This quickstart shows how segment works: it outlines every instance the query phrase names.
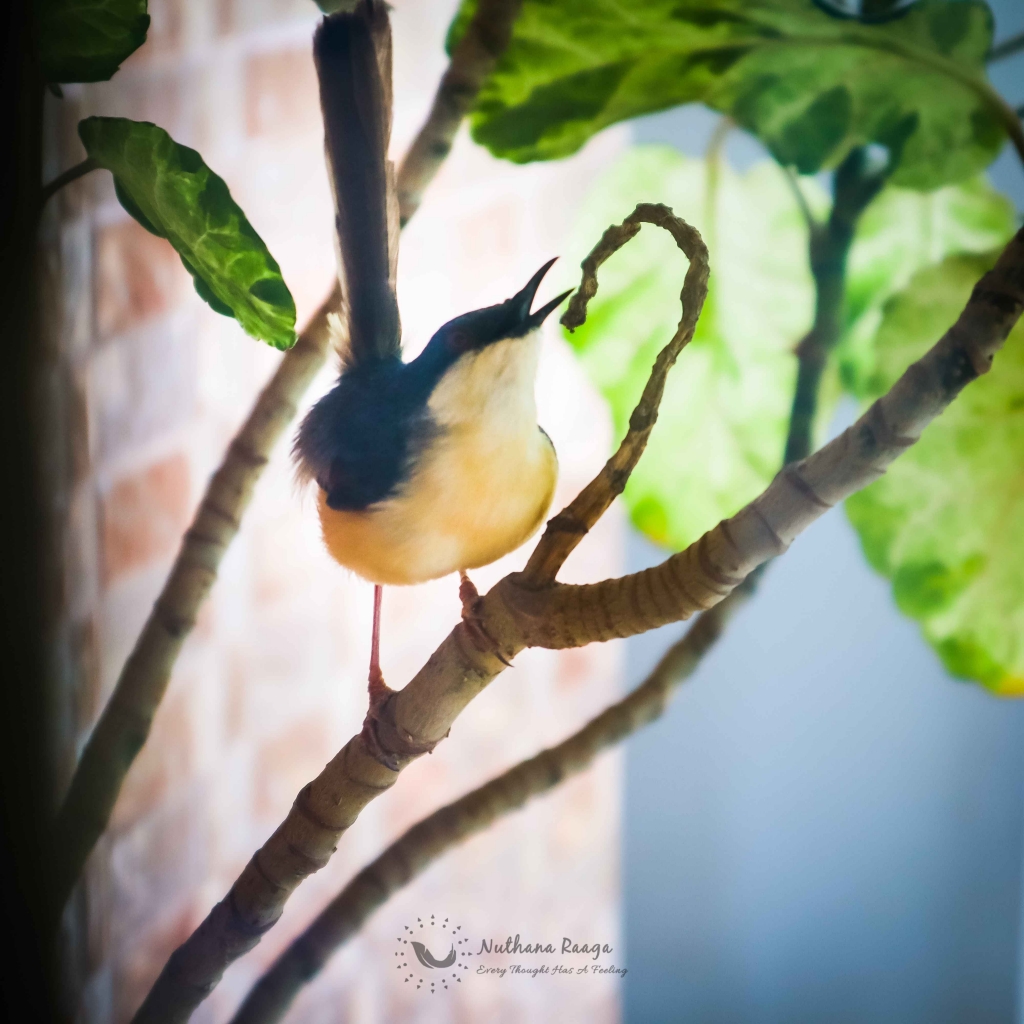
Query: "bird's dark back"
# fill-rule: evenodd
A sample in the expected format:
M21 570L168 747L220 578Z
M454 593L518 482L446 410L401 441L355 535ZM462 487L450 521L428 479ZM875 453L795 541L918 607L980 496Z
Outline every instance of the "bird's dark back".
M315 405L303 422L296 440L296 452L327 495L327 505L337 510L361 511L393 496L408 477L417 457L437 434L426 403L438 377L436 373L424 373L424 367L405 363L396 358L348 368L333 389Z

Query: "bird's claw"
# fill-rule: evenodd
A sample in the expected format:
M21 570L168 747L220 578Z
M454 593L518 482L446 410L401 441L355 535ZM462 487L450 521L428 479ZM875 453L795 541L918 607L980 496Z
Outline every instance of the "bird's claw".
M460 581L459 594L462 605L462 620L476 648L491 654L507 667L513 667L511 662L505 658L498 643L485 628L483 617L480 613L482 599L476 587L465 572L460 571Z

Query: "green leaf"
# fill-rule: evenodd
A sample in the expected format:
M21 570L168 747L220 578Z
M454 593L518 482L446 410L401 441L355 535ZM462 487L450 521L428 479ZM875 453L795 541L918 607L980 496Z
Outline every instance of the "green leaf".
M892 580L895 599L902 612L916 619L951 675L980 682L998 694L1024 696L1024 478L1024 325L1018 323L988 374L968 386L955 402L926 429L920 441L897 460L881 480L847 500L846 507L870 564ZM916 273L907 288L888 302L875 341L877 360L871 383L874 395L885 392L911 362L924 353L955 321L979 278L993 263L997 252L982 255L958 255Z
M1003 110L985 78L984 65L992 34L991 12L981 0L923 0L898 17L876 25L831 16L808 0L650 0L630 4L615 0L525 0L509 47L479 95L472 121L473 137L497 155L518 162L564 157L578 150L591 136L612 123L696 100L726 113L757 135L780 161L808 174L835 165L855 146L874 142L889 149L895 184L925 190L970 177L996 157L1003 139ZM467 22L468 2L453 22L448 45L454 43Z
M813 286L807 266L807 230L780 168L766 160L741 177L723 164L686 158L666 147L636 147L623 156L588 197L569 252L558 266L564 282L609 225L623 220L639 201L664 203L702 232L711 254L709 296L693 339L670 374L659 417L647 449L626 486L625 501L635 525L656 542L680 549L758 494L778 470L782 457L796 367L793 348L812 320ZM602 267L586 324L568 337L589 375L610 403L617 435L621 437L657 353L673 334L680 315L679 296L687 262L667 233L647 225ZM811 201L819 207L824 199L819 192Z
M90 157L114 174L116 194L126 210L146 229L172 243L195 282L196 291L216 312L235 317L248 333L280 349L290 348L295 342L295 306L276 261L231 196L224 181L208 168L196 151L178 144L162 129L150 123L117 118L92 117L79 123L79 134Z
M848 261L844 337L837 351L838 370L844 389L860 398L879 394L879 383L871 378L877 372L874 344L885 301L906 286L917 271L955 253L986 252L1002 244L1015 228L1015 213L1012 203L980 177L926 194L893 187L886 188L861 217Z
M41 71L45 80L52 83L92 82L110 79L125 59L144 43L150 23L146 0L35 0L35 6Z

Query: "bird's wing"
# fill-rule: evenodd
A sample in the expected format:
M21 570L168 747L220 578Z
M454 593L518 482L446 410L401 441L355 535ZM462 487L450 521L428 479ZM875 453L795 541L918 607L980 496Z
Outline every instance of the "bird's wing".
M350 346L345 362L355 366L400 355L400 327L395 290L398 232L398 211L393 168L387 157L392 115L391 34L387 8L383 0L358 0L353 11L326 16L314 36L314 57L318 73L325 132L326 157L334 195L339 268L349 322Z

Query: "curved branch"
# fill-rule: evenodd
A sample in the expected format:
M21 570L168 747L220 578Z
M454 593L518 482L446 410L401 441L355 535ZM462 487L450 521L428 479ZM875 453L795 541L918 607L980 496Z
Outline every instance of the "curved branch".
M399 219L404 226L419 206L425 189L450 151L454 138L463 118L468 114L484 81L493 69L510 41L514 24L523 0L479 0L476 11L452 54L451 62L438 87L427 120L418 133L400 167L398 178Z
M478 630L459 623L405 688L390 695L380 709L373 754L360 734L353 736L318 776L301 790L291 811L202 924L171 957L134 1019L135 1024L183 1022L217 983L225 968L257 943L280 916L291 893L303 879L328 862L340 838L366 804L392 786L404 766L441 741L462 709L503 669L505 662L527 646L566 647L642 632L719 603L759 565L785 550L789 542L835 503L877 478L969 382L990 368L993 357L1024 309L1024 228L1005 249L994 269L982 278L957 322L855 425L808 458L785 468L761 496L678 555L647 571L589 586L554 584L540 591L523 587L516 573L502 580L480 601ZM476 646L478 632L491 637L485 651Z
M348 883L259 980L232 1019L230 1024L273 1024L282 1018L299 990L314 978L334 952L359 930L368 917L394 894L452 848L490 826L495 821L589 767L600 753L662 716L673 693L694 671L753 589L743 586L708 612L703 613L681 639L671 646L645 681L625 698L608 707L565 741L522 762L450 804L440 808L409 829Z
M113 694L83 752L55 824L55 847L60 866L54 877L54 908L61 912L88 856L105 827L130 765L146 739L178 653L217 574L221 556L239 529L240 521L270 451L294 415L298 401L328 356L328 316L341 308L340 288L335 285L260 395L210 483L166 583L120 675ZM396 181L399 194L417 194L405 220L415 212L420 197L442 163L444 155L415 145L404 161ZM458 49L439 88L434 107L443 106L439 95L455 81L465 83L460 99L468 109L486 72L463 72L462 63L476 68L477 56L470 46ZM447 138L446 154L460 120L437 121L433 114L429 132L438 147ZM90 170L87 160L47 186L52 190ZM485 0L481 7L495 7L495 0Z
M691 340L706 297L709 272L708 251L699 233L662 204L638 204L634 212L619 225L608 228L598 243L581 264L583 272L581 283L560 322L572 331L585 322L588 302L598 290L596 271L608 258L639 232L642 223L650 223L669 231L690 262L681 292L682 315L675 333L659 354L640 399L630 418L628 431L617 449L599 473L567 507L550 520L521 577L523 586L544 587L552 581L568 556L621 492L644 450L656 421L668 374L685 345Z

